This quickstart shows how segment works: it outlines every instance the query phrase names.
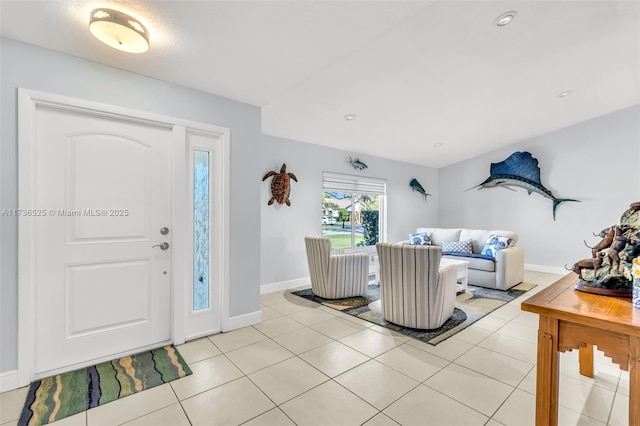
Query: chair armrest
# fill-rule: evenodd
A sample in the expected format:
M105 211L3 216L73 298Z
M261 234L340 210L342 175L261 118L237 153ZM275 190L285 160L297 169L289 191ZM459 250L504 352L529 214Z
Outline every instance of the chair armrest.
M376 248L375 244L370 246L360 246L337 249L342 251L342 253L349 254L363 253L367 254L371 254L376 253Z
M335 254L330 256L330 258L334 257L339 258L352 258L352 261L357 261L358 259L365 258L366 258L368 262L371 255L367 253L338 253L340 254Z
M455 290L456 288L455 284L457 277L457 270L456 265L450 264L445 266L440 266L438 272L438 285L446 285L451 284Z
M496 252L495 266L496 274L496 284L499 289L505 290L517 284L521 283L524 279L524 259L525 251L523 247L519 246L515 246L506 249L500 250Z
M448 318L453 314L455 307L457 288L456 282L457 280L457 269L455 265L440 266L438 273L437 303L429 307L437 317Z
M364 292L358 294L365 294L369 275L369 270L370 256L365 253L359 253L357 254L348 254L334 255L329 257L329 276L340 286L345 285L358 287L363 286Z

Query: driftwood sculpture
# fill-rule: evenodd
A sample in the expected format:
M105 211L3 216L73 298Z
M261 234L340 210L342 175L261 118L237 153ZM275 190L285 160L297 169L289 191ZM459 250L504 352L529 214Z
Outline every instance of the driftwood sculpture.
M640 202L634 202L621 216L620 223L606 228L596 235L602 239L592 247L592 258L577 261L571 269L580 276L580 282L575 286L578 290L606 295L631 297L631 282L624 277L625 268L630 268L633 258L640 256Z

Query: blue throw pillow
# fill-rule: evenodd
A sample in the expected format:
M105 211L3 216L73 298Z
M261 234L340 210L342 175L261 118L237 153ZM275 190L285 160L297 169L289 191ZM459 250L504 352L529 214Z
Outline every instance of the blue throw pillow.
M410 234L409 238L411 246L412 245L431 245L431 239L429 234L425 232L425 233Z
M466 240L462 241L442 241L442 253L472 253L472 244L471 240Z
M488 239L481 253L481 254L490 256L495 258L497 251L507 248L510 244L512 240L507 237L500 237L495 235L491 235Z

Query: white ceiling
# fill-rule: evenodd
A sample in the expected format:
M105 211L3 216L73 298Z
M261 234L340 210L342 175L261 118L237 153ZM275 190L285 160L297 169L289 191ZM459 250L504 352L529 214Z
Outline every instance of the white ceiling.
M640 103L640 1L302 1L15 1L1 0L0 5L0 29L3 36L262 107L263 133L348 150L363 158L372 155L434 167L440 167L582 121ZM143 21L151 34L151 49L143 55L122 54L96 41L88 31L89 12L97 6L119 8ZM493 22L502 12L516 9L518 16L509 26L498 28ZM572 95L560 99L556 94L571 89ZM353 122L342 118L351 112L358 116Z

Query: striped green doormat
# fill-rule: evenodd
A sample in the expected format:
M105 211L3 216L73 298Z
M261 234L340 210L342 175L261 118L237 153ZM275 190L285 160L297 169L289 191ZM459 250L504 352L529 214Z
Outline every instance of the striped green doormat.
M92 408L171 381L192 374L188 366L178 351L172 344L164 347L106 362L93 366L46 378L32 383L18 425L44 425Z

